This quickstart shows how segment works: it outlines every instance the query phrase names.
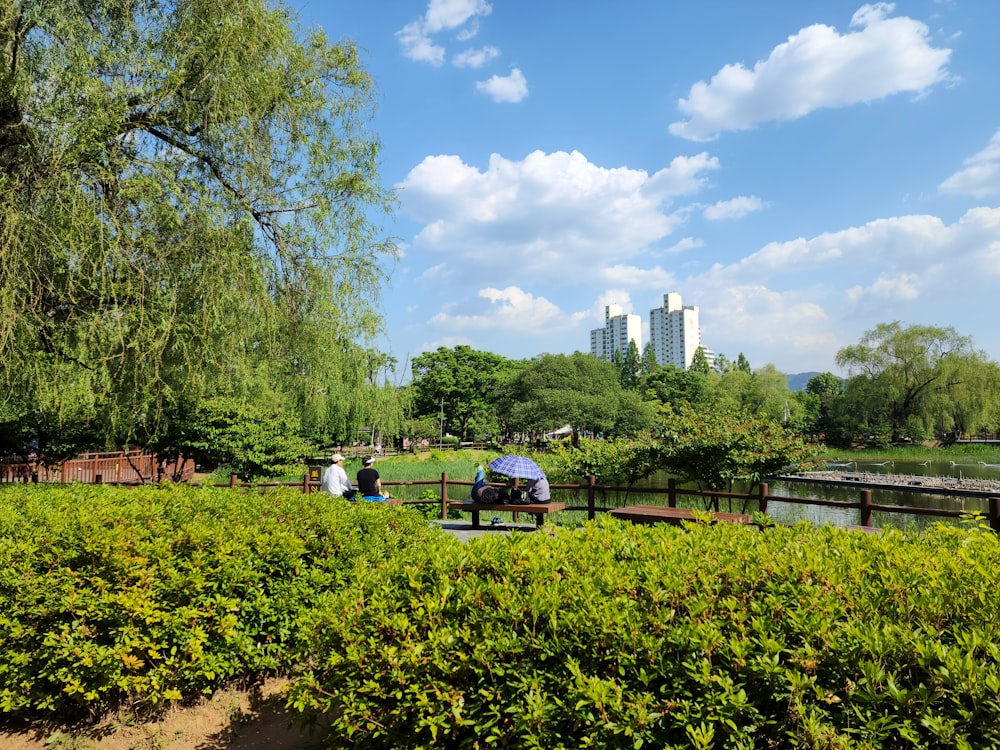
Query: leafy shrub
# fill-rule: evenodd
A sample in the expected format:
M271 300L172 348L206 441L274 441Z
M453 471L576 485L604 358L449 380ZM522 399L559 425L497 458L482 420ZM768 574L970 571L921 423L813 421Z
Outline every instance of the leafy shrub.
M806 526L755 530L728 526L634 527L609 522L556 533L487 537L465 545L415 549L379 571L359 571L357 590L332 592L308 619L307 672L295 683L290 699L296 707L327 710L332 721L328 747L757 748L1000 747L1000 592L992 583L1000 558L996 535L937 526L923 538L890 532L872 536Z
M277 406L229 397L218 397L202 401L183 417L171 438L171 447L182 455L194 457L198 462L210 465L226 464L244 480L279 476L301 456L309 452L309 445L298 436L302 426L297 417L289 410Z
M224 489L168 486L127 489L91 485L21 486L0 490L0 712L21 716L45 713L71 718L96 713L124 702L148 706L208 693L230 678L288 671L298 649L298 620L322 594L350 585L357 568L376 570L391 556L442 536L417 514L372 504L358 507L326 495L283 489L261 495Z

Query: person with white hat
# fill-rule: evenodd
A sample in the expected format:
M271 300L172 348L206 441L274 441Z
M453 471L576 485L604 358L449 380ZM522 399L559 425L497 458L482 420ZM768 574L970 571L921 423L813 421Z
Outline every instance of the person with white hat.
M363 468L358 472L357 476L358 486L363 500L378 502L385 502L387 493L382 492L380 476L377 470L373 468L374 456L367 456L362 460Z
M331 457L332 464L324 471L321 483L321 489L335 496L345 497L349 499L355 494L354 490L343 467L345 457L339 453L334 453Z

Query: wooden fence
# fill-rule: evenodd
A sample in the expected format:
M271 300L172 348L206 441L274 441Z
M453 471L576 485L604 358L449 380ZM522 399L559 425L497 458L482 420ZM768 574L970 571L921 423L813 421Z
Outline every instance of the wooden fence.
M158 458L155 454L145 453L137 448L126 451L84 453L76 458L51 467L36 463L24 463L6 462L0 463L0 482L42 482L67 483L71 482L139 484L156 480L158 473ZM194 461L190 459L179 459L163 467L167 476L181 480L188 480L194 475Z
M719 510L719 499L732 499L755 505L755 509L766 514L769 502L777 502L858 510L858 527L872 529L873 512L906 515L915 515L957 519L970 514L965 510L879 504L872 502L872 486L859 488L858 501L844 501L771 495L768 483L762 483L756 493L747 494L686 489L680 488L676 480L670 479L666 488L609 486L597 485L595 477L590 476L586 484L551 484L551 491L585 495L586 503L574 505L568 501L564 510L586 512L589 520L612 508L597 504L598 493L614 492L639 495L646 494L666 495L668 507L677 507L678 497L691 497L702 498L705 504ZM473 481L449 479L447 472L442 472L440 479L395 481L382 479L382 487L403 486L421 486L434 487L439 490L439 497L434 500L402 500L403 504L415 504L440 503L440 519L448 518L449 488L461 488L462 499L469 496ZM995 532L1000 533L1000 497L984 491L924 488L917 490L909 486L879 485L878 488L915 494L946 494L951 496L974 497L987 500L987 521ZM318 470L311 475L307 472L301 482L242 483L232 474L229 484L215 484L235 488L261 488L279 486L297 486L307 493L319 490L320 478ZM836 482L820 482L814 479L814 483L844 485ZM795 477L782 477L782 481L797 481Z

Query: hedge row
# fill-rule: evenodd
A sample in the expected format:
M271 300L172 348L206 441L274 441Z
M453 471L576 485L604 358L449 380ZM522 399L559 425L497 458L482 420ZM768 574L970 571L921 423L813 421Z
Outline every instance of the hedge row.
M327 495L304 495L296 489L244 495L228 489L175 487L129 489L80 485L22 486L0 490L0 711L15 716L46 714L69 719L97 714L126 702L137 708L206 694L232 678L288 671L299 657L299 620L325 592L349 586L357 568L374 569L403 550L440 536L416 515L382 507L357 508Z
M333 720L330 747L399 748L976 748L1000 747L1000 589L994 583L1000 560L997 537L989 531L936 527L921 538L888 531L879 536L810 526L756 530L719 525L688 528L626 526L612 522L548 536L540 533L423 548L383 569L362 575L351 589L330 595L309 618L307 671L292 689L291 704L328 711Z
M161 705L211 691L230 678L282 671L296 676L288 700L293 708L325 711L330 748L1000 748L1000 591L993 581L1000 564L1000 543L991 531L937 526L921 536L888 531L874 536L827 528L645 527L608 522L546 533L490 535L463 545L406 509L346 503L289 489L261 496L207 488L114 489L77 486L0 490L0 713L74 718L120 705Z

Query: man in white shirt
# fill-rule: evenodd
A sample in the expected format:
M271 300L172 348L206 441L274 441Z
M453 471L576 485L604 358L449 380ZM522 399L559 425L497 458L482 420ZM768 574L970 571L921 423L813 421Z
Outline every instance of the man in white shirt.
M343 463L345 459L341 453L336 453L331 456L332 463L324 472L321 483L321 489L335 496L353 496L353 488L343 467Z

